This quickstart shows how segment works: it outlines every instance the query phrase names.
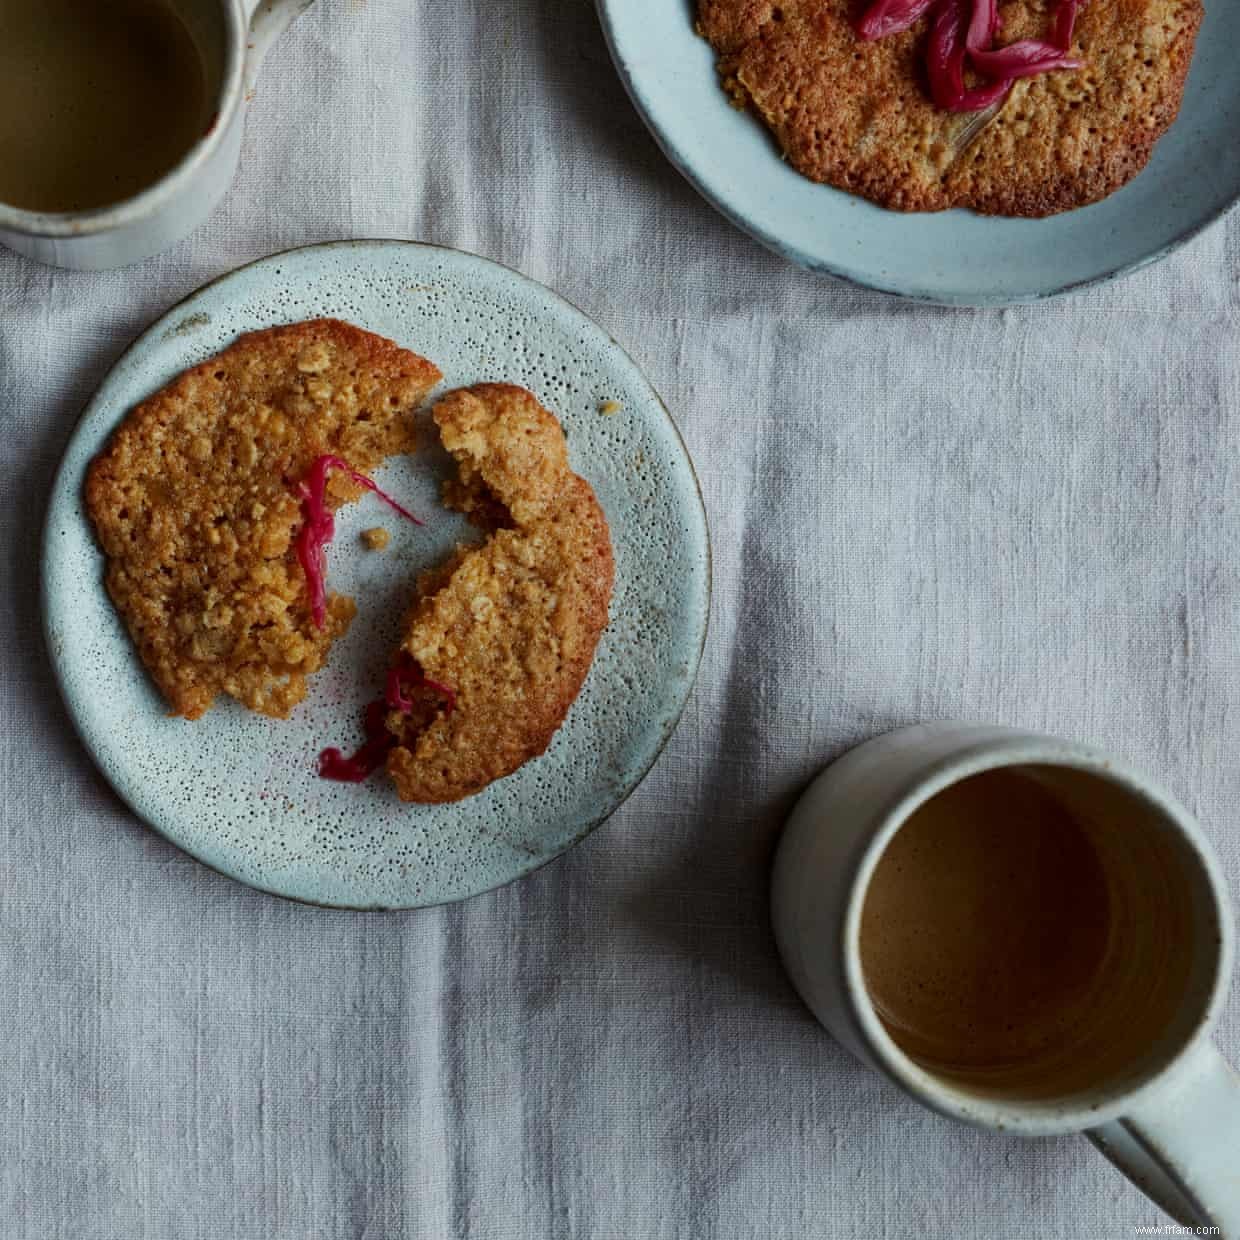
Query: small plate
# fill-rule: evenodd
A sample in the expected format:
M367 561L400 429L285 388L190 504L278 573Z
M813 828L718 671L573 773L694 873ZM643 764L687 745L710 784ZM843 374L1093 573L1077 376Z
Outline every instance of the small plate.
M513 880L559 855L610 815L642 779L675 726L694 681L707 627L710 568L706 516L690 460L667 411L628 355L595 324L544 286L478 256L409 242L365 241L318 245L276 255L229 273L169 311L126 351L86 409L57 474L44 535L42 585L47 642L65 701L88 750L119 794L155 830L211 867L256 888L318 904L359 908L417 907L461 899ZM103 588L103 563L81 500L85 469L131 406L248 330L321 316L340 317L434 359L446 376L438 391L489 379L527 385L563 420L574 467L593 484L610 523L617 570L610 619L582 692L546 754L466 801L444 806L404 806L382 773L357 786L318 779L314 759L323 746L353 747L360 739L360 711L378 690L418 573L471 535L462 519L439 506L437 487L451 466L428 425L415 456L393 459L375 477L428 522L420 528L398 520L370 495L342 510L329 559L329 583L359 602L356 620L287 722L259 716L224 698L197 723L168 716ZM389 528L393 540L382 553L363 550L359 531L376 524Z
M1240 73L1235 72L1234 49L1240 45L1240 6L1232 0L1209 0L1179 118L1157 146L1149 165L1132 183L1100 203L1040 221L987 217L961 210L915 215L884 210L861 198L808 181L784 162L760 121L732 107L718 83L713 51L693 30L694 0L598 0L602 23L617 68L636 107L669 159L713 206L755 238L797 264L865 287L933 303L984 306L1036 300L1065 293L1127 273L1167 255L1215 220L1240 198Z

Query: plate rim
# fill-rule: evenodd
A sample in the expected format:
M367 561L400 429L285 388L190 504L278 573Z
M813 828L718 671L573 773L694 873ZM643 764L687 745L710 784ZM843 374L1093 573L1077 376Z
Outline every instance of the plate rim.
M826 275L849 286L918 304L956 308L997 308L1006 306L1039 304L1114 282L1167 258L1228 215L1240 202L1240 190L1160 247L1147 254L1082 279L1046 289L1006 294L936 295L924 290L911 290L877 276L865 276L814 256L773 234L759 222L736 209L700 177L689 160L682 156L644 99L631 67L620 51L614 8L620 0L593 0L612 63L636 112L667 160L711 207L742 231L779 256L816 275ZM857 197L824 183L820 189L829 194Z
M58 695L76 737L99 774L136 819L197 864L243 886L295 904L341 912L399 912L442 907L467 901L502 889L561 859L616 813L646 779L676 731L695 690L709 632L713 597L713 549L708 512L697 471L682 433L667 404L628 350L601 324L558 291L512 267L474 251L414 239L369 237L336 239L279 249L219 273L169 305L123 348L94 387L67 434L49 488L39 540L39 585L40 631ZM647 763L634 771L608 809L581 827L563 846L502 881L458 897L433 901L357 904L309 899L254 881L200 855L143 812L114 779L100 753L84 731L66 685L52 630L53 599L49 580L53 541L53 515L58 499L74 481L67 476L69 454L103 387L126 361L191 301L206 291L252 267L307 251L338 249L401 248L408 246L474 260L494 267L530 285L584 319L606 338L644 383L681 449L700 514L704 539L702 621L692 643L691 663L680 700L665 722Z

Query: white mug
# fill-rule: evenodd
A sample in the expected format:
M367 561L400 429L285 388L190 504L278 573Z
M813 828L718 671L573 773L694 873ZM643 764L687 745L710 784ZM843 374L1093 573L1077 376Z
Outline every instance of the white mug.
M215 117L209 129L168 173L139 193L120 202L80 212L48 212L25 210L0 202L0 243L24 255L50 265L81 270L98 270L122 266L150 256L183 238L207 218L229 187L238 165L246 100L251 94L259 67L269 46L314 0L168 0L184 22L202 58Z
M845 754L819 775L797 803L778 848L772 879L773 921L782 959L801 997L823 1025L852 1053L918 1101L943 1115L996 1131L1033 1136L1083 1132L1149 1196L1185 1226L1214 1226L1218 1234L1240 1240L1240 1081L1209 1038L1225 999L1233 963L1233 928L1227 892L1211 847L1190 814L1143 776L1082 745L996 726L935 722L880 736ZM866 991L860 948L862 907L875 866L887 845L916 809L944 789L978 773L1008 767L1036 768L1037 778L1068 804L1106 805L1114 825L1103 866L1119 908L1132 911L1113 933L1119 968L1108 987L1140 987L1151 957L1168 957L1160 910L1178 908L1174 967L1179 994L1172 1006L1137 1037L1112 1037L1110 1062L1076 1061L1077 1081L1061 1090L983 1087L937 1072L907 1056L888 1033ZM1125 995L1104 993L1097 1007L1102 1022L1124 1015Z

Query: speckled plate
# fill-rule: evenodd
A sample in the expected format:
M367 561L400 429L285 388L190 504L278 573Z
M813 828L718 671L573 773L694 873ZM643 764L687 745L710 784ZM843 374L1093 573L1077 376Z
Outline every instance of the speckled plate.
M260 889L319 904L364 908L414 907L462 899L522 876L566 850L609 816L645 775L676 724L695 678L706 631L709 589L709 537L697 483L682 441L659 398L624 351L580 312L538 283L474 255L406 242L369 241L326 244L279 254L242 268L203 288L158 320L121 358L86 409L57 474L44 536L42 585L47 642L65 701L86 746L119 795L154 829L213 868ZM617 566L610 620L585 686L546 754L472 798L449 806L405 806L382 775L360 786L331 783L315 776L315 756L326 745L352 746L360 740L360 711L378 688L417 574L471 535L463 520L438 505L438 485L450 466L428 425L415 456L393 460L375 476L428 522L422 529L396 519L371 496L342 510L329 560L330 585L357 598L360 613L288 721L267 720L225 699L195 723L168 717L102 587L103 564L80 499L85 470L130 406L248 330L325 315L340 317L433 358L446 375L440 390L487 379L525 384L559 415L566 429L573 467L592 482L610 522ZM378 523L392 531L391 545L380 553L362 550L359 531Z
M764 244L802 266L889 293L942 304L993 305L1042 299L1116 277L1163 257L1219 217L1240 197L1240 76L1235 67L1235 48L1240 45L1240 5L1233 0L1205 0L1207 8L1179 119L1159 143L1148 168L1129 185L1101 203L1044 220L992 219L961 210L912 216L882 209L864 200L806 180L785 164L759 121L731 107L717 82L713 52L693 29L694 0L596 0L613 57L636 107L671 161L717 209Z

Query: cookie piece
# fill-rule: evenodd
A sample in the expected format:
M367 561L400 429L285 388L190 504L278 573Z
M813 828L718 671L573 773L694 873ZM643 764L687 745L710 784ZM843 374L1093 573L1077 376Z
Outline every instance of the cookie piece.
M908 32L871 42L859 40L850 22L864 6L851 0L698 0L699 30L716 48L723 85L741 106L751 106L768 125L790 163L806 176L899 210L926 211L966 206L982 213L1036 217L1075 208L1108 196L1142 171L1157 140L1176 119L1203 9L1200 0L1097 0L1080 8L1071 51L1085 66L1018 81L1001 107L972 115L938 110L926 93L920 51L930 19L923 19ZM1054 7L1039 0L1013 0L1000 6L1003 44L1047 35Z
M398 658L412 662L432 684L411 689L413 708L406 714L391 711L386 718L397 743L387 757L387 768L403 801L436 803L457 800L477 792L545 750L580 690L607 619L615 568L606 519L589 484L569 469L565 437L557 420L526 389L508 385L481 385L447 394L432 409L444 443L458 464L459 477L445 486L445 503L469 514L490 535L481 546L460 548L449 560L421 577ZM432 685L451 687L450 700Z
M413 412L442 375L432 363L380 336L326 318L245 334L223 352L184 373L132 410L87 472L85 504L107 559L105 583L151 676L177 715L196 720L222 692L263 713L282 718L306 695L306 677L321 667L332 641L346 631L356 608L350 598L330 595L323 629L312 623L306 579L292 543L304 516L294 486L320 454L335 454L365 472L394 453L414 450ZM332 510L364 493L344 472L334 472L325 497Z

